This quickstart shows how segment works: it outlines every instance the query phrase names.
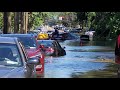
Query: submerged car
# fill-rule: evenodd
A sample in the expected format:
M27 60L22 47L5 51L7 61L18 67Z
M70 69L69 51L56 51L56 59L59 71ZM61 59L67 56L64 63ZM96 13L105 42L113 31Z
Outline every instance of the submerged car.
M31 78L36 77L36 68L35 70L36 65L40 64L39 63L39 60L36 58L28 58L28 57L23 45L21 43L17 38L5 37L0 37L0 78Z
M65 33L64 36L65 38L63 39L68 40L76 40L80 39L80 35L79 35L75 33Z
M54 56L62 56L66 55L66 51L63 49L66 47L62 48L58 41L54 40L38 40L38 43L41 47L41 49L42 47L45 52L45 55Z
M26 32L29 34L33 34L37 39L37 37L40 32L40 30L33 30Z
M40 61L40 64L36 66L36 71L37 75L43 77L44 75L44 55L41 50L41 48L40 48L34 35L28 34L3 34L0 36L5 37L15 37L19 38L22 43L25 47L26 51L27 49L28 56L29 58L33 57L37 57Z
M67 33L64 32L60 33L57 35L53 33L51 39L52 40L65 40L66 38L66 34Z
M89 35L81 35L80 38L81 41L90 41L90 39Z

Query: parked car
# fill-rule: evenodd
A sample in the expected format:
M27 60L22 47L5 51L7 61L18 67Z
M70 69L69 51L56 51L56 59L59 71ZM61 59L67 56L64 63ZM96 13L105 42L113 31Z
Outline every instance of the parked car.
M76 40L80 39L80 35L79 35L75 33L68 33L70 32L64 34L65 36L65 40Z
M55 31L47 31L47 34L50 35Z
M47 33L49 37L50 40L52 37L52 33L53 35L54 30L52 31L47 31Z
M59 34L57 35L53 33L51 39L52 40L65 40L66 36L66 33L64 32L59 32Z
M36 39L37 37L40 32L40 30L32 30L27 32L28 34L32 34L35 35Z
M96 31L87 31L86 30L85 35L90 35L88 36L92 38L95 32Z
M89 35L81 35L80 37L80 41L89 41L90 40Z
M77 29L73 29L68 32L73 33L77 33L77 34L82 32L82 29L78 28Z
M5 37L0 37L0 78L31 78L36 77L36 68L35 70L36 65L40 64L39 63L39 60L36 58L28 58L28 57L23 45L21 43L17 38Z
M66 55L66 51L63 49L66 47L62 48L58 41L54 40L38 40L38 44L44 49L46 55L55 56L62 56Z
M44 74L44 55L41 50L41 48L40 48L36 39L34 35L28 34L3 34L0 36L5 37L15 37L19 38L22 43L25 47L26 51L27 49L28 56L29 58L34 57L35 57L39 58L40 62L40 63L41 64L36 66L36 71L38 72L36 72L38 76L42 76L43 78Z

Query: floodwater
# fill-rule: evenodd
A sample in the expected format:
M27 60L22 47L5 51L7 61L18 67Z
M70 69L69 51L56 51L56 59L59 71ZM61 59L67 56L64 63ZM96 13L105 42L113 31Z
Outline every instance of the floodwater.
M45 59L45 78L75 78L78 76L74 76L78 74L81 75L84 73L95 70L101 70L105 69L106 65L107 65L111 62L95 62L93 61L102 60L109 60L113 61L114 59L114 43L111 41L106 42L102 41L88 41L80 43L80 41L78 40L69 40L61 42L60 43L63 48L65 45L66 54L65 56L61 56L57 57L47 56ZM84 77L86 78L89 76ZM102 78L101 76L100 78Z

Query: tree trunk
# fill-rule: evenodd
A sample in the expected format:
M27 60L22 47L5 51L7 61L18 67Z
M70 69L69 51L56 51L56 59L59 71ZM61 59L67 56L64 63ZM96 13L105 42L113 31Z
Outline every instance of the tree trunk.
M21 22L21 26L20 33L27 33L28 23L28 12L21 12L21 17L20 18Z
M18 33L19 31L19 21L20 17L19 19L20 14L19 16L20 13L18 12L14 12L14 33Z
M12 32L11 27L11 12L8 12L8 33L11 33Z
M4 12L4 17L3 15L4 21L4 25L3 32L4 34L11 33L11 13L9 12Z
M22 33L22 35L25 31L25 12L21 12L20 16L21 15L20 21L21 20L21 21L20 24L21 22L21 26L20 33Z
M28 29L28 12L25 12L25 33L27 33Z

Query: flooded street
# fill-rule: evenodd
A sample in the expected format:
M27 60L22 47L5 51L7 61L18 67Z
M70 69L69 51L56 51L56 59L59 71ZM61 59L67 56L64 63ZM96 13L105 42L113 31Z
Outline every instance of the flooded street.
M98 62L101 61L107 60L114 61L114 46L113 48L111 44L108 44L111 42L97 42L91 41L80 43L80 41L74 40L67 40L69 41L60 42L61 46L64 47L65 45L66 55L64 56L56 57L48 56L46 57L45 62L45 78L74 78L78 77L75 75L80 75L84 73L88 72L92 70L101 70L106 68L104 67L110 63L111 62ZM89 76L84 77L86 78Z

